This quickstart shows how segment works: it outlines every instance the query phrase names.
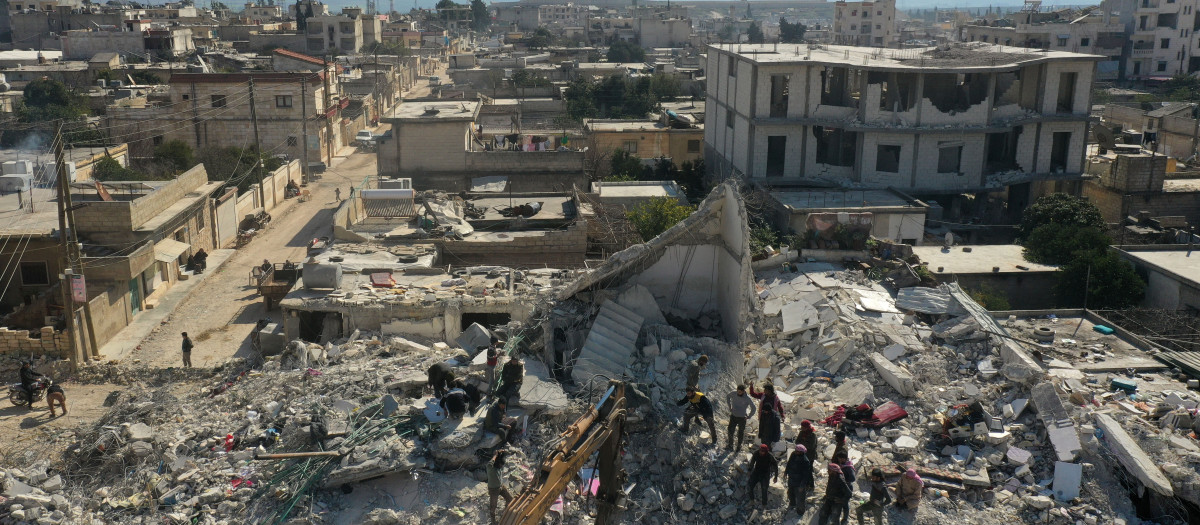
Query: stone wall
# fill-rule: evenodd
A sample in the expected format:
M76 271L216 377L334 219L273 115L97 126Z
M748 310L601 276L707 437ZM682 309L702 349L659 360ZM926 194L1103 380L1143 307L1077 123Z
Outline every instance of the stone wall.
M17 354L43 356L51 356L59 358L69 358L69 351L70 339L67 331L56 332L53 327L45 326L40 329L40 338L30 338L30 330L11 330L7 328L0 327L0 355Z
M1119 222L1123 212L1129 215L1135 215L1143 211L1148 213L1150 217L1185 216L1189 224L1200 224L1200 192L1141 192L1132 194L1126 197L1122 193L1087 180L1083 186L1083 196L1099 207L1107 222Z
M443 263L457 266L476 265L499 265L526 268L571 268L583 266L587 244L587 220L577 220L563 230L549 231L539 235L513 237L507 241L491 239L480 241L465 240L444 242L440 244Z
M85 235L94 232L131 232L155 217L174 204L186 195L207 182L207 172L201 163L177 177L174 181L132 201L90 201L75 211L75 218L81 233Z

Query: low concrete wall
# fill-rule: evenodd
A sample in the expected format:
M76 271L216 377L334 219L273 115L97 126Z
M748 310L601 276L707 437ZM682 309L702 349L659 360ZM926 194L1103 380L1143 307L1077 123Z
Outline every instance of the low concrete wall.
M868 251L842 250L803 249L800 252L799 260L803 262L809 259L822 262L841 262L847 260L857 260L864 261L869 259L870 255Z
M67 331L56 332L52 327L47 326L40 329L40 338L30 338L30 330L11 330L7 328L0 327L0 355L17 354L25 356L50 356L60 358L69 358L69 350L70 339Z

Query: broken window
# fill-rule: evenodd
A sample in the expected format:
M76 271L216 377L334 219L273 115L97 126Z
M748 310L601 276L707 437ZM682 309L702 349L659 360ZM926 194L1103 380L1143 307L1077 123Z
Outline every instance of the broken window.
M1060 74L1060 79L1058 88L1057 105L1057 112L1062 113L1071 113L1074 108L1074 97L1076 85L1077 73L1071 72L1065 72Z
M916 99L918 76L914 74L902 73L868 72L868 85L881 85L881 94L878 107L882 111L895 111L900 112L907 111L915 105Z
M1157 27L1167 27L1173 29L1177 28L1178 13L1162 13L1158 15L1157 22Z
M1170 46L1170 39L1168 38L1164 38L1160 39L1160 48L1163 49L1168 49Z
M770 118L783 118L787 116L789 91L790 75L773 75L771 79Z
M881 145L877 145L876 171L894 173L898 173L899 169L901 146L895 145Z
M848 132L841 128L834 128L818 126L813 126L813 133L817 143L816 162L836 166L853 167L856 155L857 132Z
M986 100L988 88L988 74L926 74L923 97L930 100L938 110L945 113L963 111Z
M821 104L845 107L858 107L858 102L860 98L859 85L859 79L860 71L856 70L852 71L848 68L842 67L826 67L821 73L822 92L821 99Z
M727 62L728 75L731 77L736 77L737 69L736 59L733 55L729 55Z
M786 154L786 136L767 136L767 152L766 177L780 177L784 175L784 171Z
M1017 154L1018 140L1023 129L1021 125L1008 132L990 133L986 135L985 171L988 175L1007 171L1020 170L1017 161Z
M1006 72L996 74L995 99L993 103L993 109L999 106L1016 104L1020 104L1020 71Z
M961 164L962 142L939 142L938 173L961 173Z
M1054 132L1052 138L1050 169L1053 172L1066 171L1069 147L1072 132Z
M734 126L734 113L732 109L726 109L726 126L732 129Z

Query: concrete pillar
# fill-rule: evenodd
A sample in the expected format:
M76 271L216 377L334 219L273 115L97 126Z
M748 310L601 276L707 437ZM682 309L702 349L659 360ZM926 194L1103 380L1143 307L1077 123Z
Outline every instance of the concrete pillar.
M446 301L446 304L443 316L445 325L445 337L446 341L452 341L458 338L462 333L462 327L461 329L462 320L461 301L456 300Z

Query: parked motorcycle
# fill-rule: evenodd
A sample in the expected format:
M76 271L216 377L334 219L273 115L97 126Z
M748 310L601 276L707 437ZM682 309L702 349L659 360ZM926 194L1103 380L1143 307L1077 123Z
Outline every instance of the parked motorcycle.
M20 383L16 383L9 386L9 400L15 406L29 406L28 390ZM43 400L48 389L54 382L48 378L43 377L37 380L33 386L33 401L35 402Z

